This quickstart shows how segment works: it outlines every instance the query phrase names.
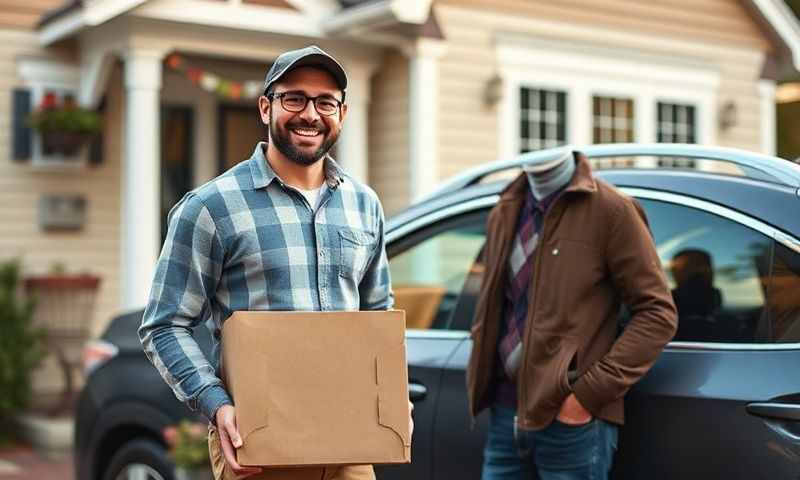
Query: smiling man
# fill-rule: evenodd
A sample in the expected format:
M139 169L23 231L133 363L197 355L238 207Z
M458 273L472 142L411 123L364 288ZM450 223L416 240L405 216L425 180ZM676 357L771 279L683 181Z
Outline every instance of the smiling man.
M226 480L256 475L261 469L237 465L235 451L244 443L236 427L234 405L219 376L221 325L236 310L388 310L393 305L384 237L384 213L375 193L345 173L327 153L338 139L347 111L345 100L347 77L339 62L319 48L312 46L281 54L269 70L258 106L262 122L270 127L268 142L259 142L252 156L217 178L187 194L170 212L169 227L139 334L146 354L179 399L211 420L209 443L215 477ZM375 478L371 465L321 469L297 469L296 479L363 480ZM191 329L203 324L211 328L214 340L212 362L205 358L191 335Z

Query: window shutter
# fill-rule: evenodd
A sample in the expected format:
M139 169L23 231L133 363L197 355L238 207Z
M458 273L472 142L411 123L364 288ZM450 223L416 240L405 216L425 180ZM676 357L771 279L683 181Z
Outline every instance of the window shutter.
M13 160L22 162L31 160L32 151L32 132L26 123L32 109L32 98L30 90L21 88L13 90L12 131L12 138Z

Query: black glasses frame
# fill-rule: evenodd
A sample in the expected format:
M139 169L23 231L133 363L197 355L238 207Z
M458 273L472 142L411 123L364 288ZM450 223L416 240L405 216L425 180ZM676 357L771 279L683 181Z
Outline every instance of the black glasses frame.
M312 101L315 109L318 114L326 116L332 116L340 112L343 102L327 94L311 97L299 92L280 92L274 93L275 92L265 95L271 101L276 98L280 100L282 107L286 110L293 113L299 113L306 109L309 101ZM298 109L294 108L288 108L284 102L284 97L288 95L295 95L304 97L306 100L302 107ZM336 111L329 113L321 112L317 104L317 99L333 100L337 105Z

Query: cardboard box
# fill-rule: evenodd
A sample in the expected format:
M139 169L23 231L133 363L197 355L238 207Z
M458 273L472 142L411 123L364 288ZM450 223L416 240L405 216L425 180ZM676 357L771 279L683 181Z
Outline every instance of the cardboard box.
M239 464L278 467L332 465L410 463L410 448L407 369L405 343L405 313L401 311L363 311L359 312L236 312L224 323L222 339L222 366L224 379L235 404L238 427L244 444L237 452Z

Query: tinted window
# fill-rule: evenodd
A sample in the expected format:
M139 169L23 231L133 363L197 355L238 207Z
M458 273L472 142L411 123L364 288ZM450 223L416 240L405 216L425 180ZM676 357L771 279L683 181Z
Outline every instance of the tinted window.
M738 223L707 212L684 206L652 200L640 200L647 213L661 261L667 275L679 315L679 325L675 341L717 342L735 343L765 342L770 340L768 311L764 308L772 247L771 238Z
M486 211L457 218L414 234L397 242L389 249L392 284L395 297L395 308L405 310L407 315L407 327L419 329L445 329L450 327L451 319L469 272L478 253L484 242Z
M770 336L777 342L800 342L800 254L780 244L776 244L775 248L771 280L769 285L767 306L772 320Z

